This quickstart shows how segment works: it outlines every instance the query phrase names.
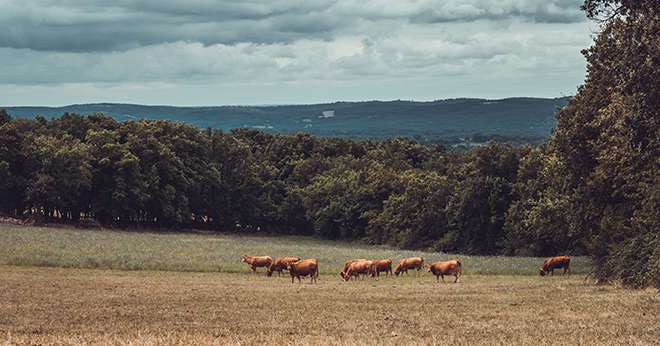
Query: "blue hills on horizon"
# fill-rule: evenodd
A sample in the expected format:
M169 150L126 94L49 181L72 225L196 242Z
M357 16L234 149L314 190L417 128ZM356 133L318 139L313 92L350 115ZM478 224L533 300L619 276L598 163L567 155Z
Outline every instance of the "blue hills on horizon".
M556 111L567 104L568 98L521 98L492 99L467 98L439 100L426 102L406 101L373 101L291 105L237 106L168 106L110 103L77 104L60 107L23 106L13 107L3 107L14 117L34 118L39 115L49 118L59 117L65 113L73 113L83 115L102 113L121 121L144 119L170 120L187 123L202 128L214 128L226 131L237 128L251 128L273 133L292 133L303 132L324 137L341 137L357 139L381 139L395 137L409 137L423 143L437 143L455 146L469 146L492 140L517 144L537 144L546 140L554 127Z

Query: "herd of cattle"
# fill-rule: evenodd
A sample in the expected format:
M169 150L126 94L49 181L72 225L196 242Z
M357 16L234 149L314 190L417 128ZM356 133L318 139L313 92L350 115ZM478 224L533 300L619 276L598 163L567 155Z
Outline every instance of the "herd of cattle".
M387 276L393 274L397 276L410 270L416 270L418 274L424 267L435 276L437 281L444 280L445 275L455 277L454 284L462 274L462 264L459 260L440 261L425 265L423 257L413 257L401 259L392 271L392 259L371 260L365 259L353 259L346 262L340 273L341 278L346 282L353 278L358 279L369 276L377 280L382 272ZM288 270L293 284L295 277L301 283L301 278L309 277L312 283L317 281L319 273L318 259L303 259L293 256L282 257L274 260L269 256L251 256L245 255L240 259L251 267L252 272L256 274L258 268L262 267L266 268L266 275L270 277L276 271L280 276L284 270ZM554 275L554 269L564 269L563 274L570 273L570 256L558 256L546 259L538 270L541 277L547 274Z

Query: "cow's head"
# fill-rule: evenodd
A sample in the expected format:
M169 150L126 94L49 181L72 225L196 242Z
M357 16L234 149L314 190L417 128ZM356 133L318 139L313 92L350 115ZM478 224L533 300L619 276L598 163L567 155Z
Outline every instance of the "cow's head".
M341 272L342 277L344 281L348 281L352 278L351 277L348 272Z
M424 268L428 269L427 270L427 272L431 272L432 270L431 268L433 267L429 264L424 264Z
M539 267L539 275L543 277L544 276L546 275L546 272L542 266L540 269Z
M286 265L286 269L290 272L292 272L292 269L295 262L290 262Z
M339 273L341 278L344 279L346 274L347 273L343 271L339 271L341 272Z
M247 257L247 255L243 255L241 258L242 263L243 262L246 262L247 260L248 255Z
M401 270L401 266L399 265L398 264L395 268L394 273L397 277L400 274Z
M266 274L269 277L271 277L274 270L273 271L273 266L271 263L271 265L267 267Z

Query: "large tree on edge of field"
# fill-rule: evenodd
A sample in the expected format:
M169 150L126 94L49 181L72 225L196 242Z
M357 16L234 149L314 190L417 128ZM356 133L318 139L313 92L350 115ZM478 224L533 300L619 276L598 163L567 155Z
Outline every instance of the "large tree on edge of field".
M566 215L570 228L583 233L589 251L594 258L596 276L603 280L618 280L630 286L660 286L660 199L659 195L660 151L660 1L588 0L582 5L588 16L601 22L602 26L592 46L583 52L587 59L587 78L567 106L558 113L556 129L549 143L551 153L563 162L565 183L560 189L572 199Z

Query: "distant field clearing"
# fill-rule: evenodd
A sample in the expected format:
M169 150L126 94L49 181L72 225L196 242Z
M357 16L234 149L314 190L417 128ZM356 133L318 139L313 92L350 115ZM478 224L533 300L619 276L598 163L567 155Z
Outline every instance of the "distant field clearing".
M399 250L356 243L328 241L298 236L247 236L218 234L156 233L97 230L62 229L0 225L0 264L12 265L133 270L149 270L219 272L231 273L248 272L247 266L239 261L242 255L268 255L273 257L293 255L305 258L318 258L321 274L336 274L348 258L390 258L395 262L402 257L422 256L427 263L438 260L457 258L462 262L465 274L502 275L536 275L543 258L471 256ZM572 274L587 274L591 268L589 259L576 256L571 263Z

